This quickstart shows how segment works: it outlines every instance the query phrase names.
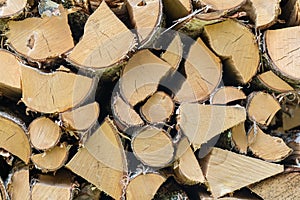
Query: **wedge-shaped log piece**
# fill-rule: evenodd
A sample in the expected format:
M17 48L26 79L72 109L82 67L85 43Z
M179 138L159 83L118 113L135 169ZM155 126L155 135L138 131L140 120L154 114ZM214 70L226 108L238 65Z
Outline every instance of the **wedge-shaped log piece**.
M292 172L290 173L283 173L273 177L271 177L258 183L252 185L248 187L251 191L255 193L265 200L284 199L299 199L300 197L299 189L300 179L300 173L298 172Z
M15 200L29 200L31 199L30 188L30 179L29 170L28 166L26 167L15 167L13 170L12 176L8 182L8 186L7 187L10 198L10 199Z
M298 57L300 50L300 41L297 36L300 35L300 29L299 25L294 27L291 27L274 30L267 30L265 34L265 42L267 49L268 54L273 63L271 66L275 73L284 78L288 81L292 83L299 84L300 76L300 63Z
M71 130L83 131L88 129L94 124L95 124L99 116L100 112L100 108L98 103L97 102L93 102L93 103L88 104L69 111L64 112L60 115L65 127Z
M55 146L59 141L62 133L60 128L59 125L54 122L50 119L46 117L40 117L31 122L29 126L29 131L30 141L34 148L38 149L39 150L46 150L51 148Z
M149 173L147 174L141 174L131 180L130 181L127 187L126 192L126 199L129 200L142 200L140 199L147 200L152 200L160 186L166 181L166 178L156 173Z
M190 0L163 0L163 4L166 11L168 17L169 17L173 20L181 18L186 16L191 13L192 9L192 1Z
M8 40L8 44L17 52L26 58L36 61L44 61L48 58L54 58L59 56L63 54L72 49L74 45L72 35L68 23L67 13L61 5L59 8L61 14L59 16L55 16L39 18L28 18L24 20L20 21L11 21L8 23L9 31L7 34Z
M183 55L183 44L180 37L180 34L175 33L175 35L168 47L167 47L165 52L161 55L161 58L168 63L176 70L178 69Z
M147 121L151 123L155 123L167 121L170 118L173 113L175 106L173 101L170 96L169 96L165 93L160 91L153 94L146 102L141 108L141 111L142 115L146 120Z
M31 200L42 200L53 199L68 200L72 199L73 194L72 193L72 181L71 174L66 171L60 171L54 174L54 176L46 175L39 175L39 177L35 183L31 186Z
M144 100L155 93L160 82L160 80L173 68L169 64L157 57L148 50L141 50L134 55L128 62L123 71L123 74L120 80L120 86L121 94L124 98L131 106L135 106L138 103Z
M237 88L228 86L229 87L222 87L216 90L211 96L210 100L211 104L218 104L225 105L228 103L233 102L239 100L246 99L246 96L243 91Z
M175 162L173 167L175 171L176 179L179 182L183 184L192 185L206 182L200 166L194 152L190 146L190 144L187 138L185 138L180 141L178 146L177 149L176 156L179 159Z
M295 90L291 86L279 77L274 73L271 71L267 71L257 76L257 78L264 87L272 91L274 91L277 93L287 92L290 91Z
M180 102L196 102L206 100L212 92L219 84L221 80L222 76L222 68L220 59L215 55L211 51L203 42L199 37L196 42L193 44L189 50L189 52L185 62L185 67L186 79L181 88L177 93L175 97L175 101Z
M231 137L231 138L234 144L235 149L239 151L239 152L243 154L247 154L248 146L248 138L246 132L244 123L242 123L235 126L231 129L232 136Z
M29 142L29 141L26 135L25 128L18 121L14 120L15 118L5 113L1 112L0 113L0 148L1 148L7 151L16 156L26 163L27 164L28 164L30 157L31 152L31 148Z
M68 147L64 144L59 145L61 146L56 146L53 148L42 153L32 155L31 158L32 162L35 164L36 168L40 169L44 172L53 171L55 171L59 169L64 166L64 165L67 160L69 154Z
M219 11L222 10L230 10L235 9L239 7L245 3L245 0L226 1L210 0L200 0L200 4L208 6L212 9L215 10Z
M114 98L112 105L112 108L115 119L114 119L117 125L120 129L125 131L127 128L135 126L141 126L145 123L143 121L137 112L121 98L119 94L117 94Z
M284 171L284 167L277 164L270 163L257 159L238 154L225 150L217 148L213 148L211 152L200 162L205 176L208 182L209 188L214 198L217 198L232 192L241 188L260 181L267 178L275 175Z
M16 56L13 54L5 50L0 50L0 61L1 59L0 67L0 71L3 73L0 73L0 95L3 95L9 97L15 98L19 98L21 95L21 67L19 62Z
M175 150L173 146L172 139L163 129L159 129L149 126L147 126L142 129L136 133L132 140L131 144L133 152L138 159L143 163L150 166L155 167L164 167L170 164L173 158Z
M66 167L72 171L76 174L82 177L113 198L118 199L121 197L123 184L122 186L121 181L123 177L127 170L127 165L124 152L123 147L116 128L113 124L112 121L106 118L102 125L96 130L86 143L84 148L80 148L73 158L67 163Z
M29 109L40 112L44 113L48 113L63 112L83 102L87 97L94 89L94 80L90 78L75 74L70 72L58 71L50 73L44 73L40 71L26 66L22 66L21 70L22 86L22 90L23 94L22 100Z
M188 138L191 143L195 149L199 149L203 143L205 143L217 136L226 130L246 120L246 112L244 108L239 106L227 106L207 105L197 104L183 103L179 108L179 112L178 123L180 127L183 132Z
M23 9L25 9L27 2L26 0L4 0L0 1L0 18L5 18L17 15L23 11Z
M283 140L281 138L277 137L273 137L265 133L258 127L254 128L253 129L253 126L248 135L249 149L250 150L252 151L254 155L266 161L273 162L277 162L281 161L291 154L293 150L287 146Z
M218 55L222 57L225 65L224 70L225 74L229 77L233 77L239 82L243 84L249 82L256 73L258 68L260 58L259 57L259 52L258 45L252 32L247 28L238 22L234 20L227 20L222 22L210 25L204 26L204 34L209 43L211 47Z
M282 118L283 130L286 131L297 127L300 126L300 109L298 105L294 106L287 106L288 110L288 114L286 113L282 113Z
M110 9L104 1L102 2L95 12L89 17L85 25L84 30L84 34L82 38L72 51L70 55L68 56L68 60L79 67L91 68L95 69L104 68L115 64L125 58L128 52L134 47L135 43L135 39L133 34L117 17Z
M139 42L143 45L150 41L157 31L158 26L159 27L162 20L162 4L161 0L144 0L142 1L138 0L128 0L126 5L127 5L128 12L130 16L131 22L135 29L136 29L137 35Z
M253 92L248 96L247 109L248 116L251 120L263 125L267 125L268 126L275 115L281 108L279 102L270 95L270 94L262 92Z
M254 19L256 27L260 29L264 29L268 28L277 22L278 16L280 13L280 5L281 0L271 0L267 1L261 0L251 0L251 4L253 8L254 13L252 14L256 17Z

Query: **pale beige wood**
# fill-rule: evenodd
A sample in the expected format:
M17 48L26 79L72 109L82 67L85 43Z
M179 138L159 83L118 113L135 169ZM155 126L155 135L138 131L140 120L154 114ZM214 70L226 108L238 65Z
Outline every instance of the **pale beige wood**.
M100 112L100 108L98 103L97 102L93 102L93 103L88 104L69 111L64 112L60 114L60 116L62 120L65 127L71 130L83 131L89 129L98 119Z
M175 35L171 42L164 53L161 56L162 59L168 63L176 70L178 69L183 55L183 44L182 42L179 34L175 33Z
M238 88L228 86L226 87L222 87L216 90L211 96L210 100L211 104L226 104L235 101L239 100L246 99L246 96L242 90Z
M162 4L161 0L142 0L144 1L136 0L127 0L127 6L128 12L130 16L131 22L135 29L136 29L137 35L139 42L143 45L150 41L155 34L157 30L155 29L160 25L162 18Z
M188 138L191 143L195 149L199 149L203 143L207 142L211 139L220 134L224 131L246 120L246 112L244 108L239 106L223 106L211 105L193 104L185 103L180 105L179 109L178 124L183 132Z
M276 113L281 109L279 102L273 97L270 94L262 92L253 92L248 96L247 109L248 116L251 120L263 125L267 125L268 126L271 122Z
M192 12L192 1L190 0L163 0L164 7L168 16L169 17L173 20L175 20L186 16Z
M46 200L51 199L64 200L68 200L72 199L73 194L72 193L72 182L70 176L70 174L64 171L59 172L61 173L57 173L53 176L47 175L40 175L38 179L31 187L31 200Z
M200 3L208 6L212 8L210 9L217 10L230 10L238 7L245 3L245 0L240 0L228 1L212 0L200 0Z
M5 18L17 15L23 11L25 9L27 1L25 0L3 0L1 1L0 2L0 18Z
M134 153L137 158L143 163L150 166L155 167L164 167L170 164L173 158L174 150L175 150L173 146L172 139L164 130L149 126L145 126L142 130L138 131L131 141L131 145Z
M63 54L72 49L74 45L72 35L68 23L67 13L61 5L59 8L61 14L59 16L55 16L39 18L28 18L24 20L20 21L10 21L8 24L9 30L7 34L8 40L8 44L18 53L27 58L31 60L39 61L43 61L48 58L54 58L59 56Z
M292 153L292 149L288 147L282 139L278 137L273 137L265 133L258 127L252 128L248 134L249 150L257 157L270 162L278 162L283 160Z
M123 148L119 135L111 120L106 118L102 125L98 128L88 140L85 144L85 147L79 149L73 158L67 163L66 167L72 171L76 174L82 177L113 198L118 199L121 197L123 184L122 186L121 181L123 177L127 170L127 165Z
M193 185L206 182L200 166L194 152L190 146L190 144L187 138L184 138L179 144L177 148L176 157L179 157L177 161L175 162L173 167L175 171L176 179L178 181L183 184L192 185ZM180 148L181 152L177 152Z
M21 95L21 74L20 65L19 61L16 56L8 51L1 49L0 52L0 61L1 59L0 68L0 72L1 70L0 77L0 96L4 95L5 96L19 98Z
M144 123L140 116L139 115L131 106L124 102L124 101L120 96L118 93L114 98L112 105L112 108L115 119L117 125L121 130L125 130L130 127L135 126L142 126Z
M57 71L50 73L44 73L36 69L23 65L21 69L22 87L22 100L29 109L35 111L46 113L63 112L67 110L76 106L84 101L87 97L94 89L94 80L90 78L79 75L72 73L61 71Z
M280 4L281 0L267 0L269 1L261 0L251 0L251 6L253 7L255 18L255 23L256 27L260 29L264 29L268 28L277 22L278 16L280 13Z
M282 120L283 130L285 131L289 130L298 126L300 126L300 108L297 104L296 106L288 106L288 114L286 113L282 113Z
M284 199L299 199L300 197L299 187L300 181L300 173L298 172L294 172L290 173L283 173L273 177L271 177L258 183L252 185L248 187L252 191L257 194L262 198L265 200Z
M59 142L62 132L58 124L57 124L50 119L46 117L39 117L30 123L28 132L29 132L30 141L34 148L40 150L45 150L49 149L53 147Z
M157 57L148 50L141 50L134 54L134 55L128 62L123 71L120 81L120 86L121 94L124 98L131 106L135 106L138 103L144 100L149 96L153 95L157 89L160 81L172 68L169 64Z
M84 34L80 41L74 48L68 58L70 62L80 67L96 69L108 67L113 65L125 58L128 52L133 48L135 44L135 40L134 36L130 31L115 15L103 0L100 5L92 15L88 19L85 25L84 30Z
M153 173L149 173L147 174L141 174L131 180L130 181L128 185L126 190L126 194L127 200L149 200L153 199L154 196L159 188L166 180L167 179L159 174Z
M29 162L31 152L31 148L27 137L25 128L13 120L14 118L5 113L0 112L0 148L1 148L7 151L16 156L26 163L27 165Z
M273 72L271 71L267 71L257 76L258 80L267 88L273 91L278 92L286 92L294 90L294 88L292 87L287 83L279 77Z
M216 53L223 58L225 66L225 71L228 76L232 76L239 82L243 84L249 82L256 73L258 68L260 58L259 57L259 52L258 45L252 32L248 28L236 21L231 19L229 19L222 22L210 25L204 26L204 34L208 41L211 47Z
M217 198L232 192L241 188L260 181L264 179L275 175L284 171L284 167L277 164L270 163L257 159L238 154L225 150L217 148L213 148L211 152L202 160L201 165L205 176L207 179L210 192L211 191L214 198Z
M13 173L8 185L8 189L9 195L11 200L30 200L30 181L29 168L27 167L23 167L20 169L16 169Z
M236 126L232 127L231 132L232 133L231 138L234 144L235 149L237 149L240 153L245 154L247 154L248 146L248 140L246 132L244 123L241 123Z
M59 169L64 166L64 165L67 160L69 153L68 148L65 143L55 147L42 153L37 154L33 154L31 157L31 159L34 164L36 168L40 169L44 172L55 171Z
M154 93L146 102L141 108L141 113L142 115L148 122L153 123L157 123L161 122L168 121L173 113L175 106L171 97L166 94L166 93L160 91L155 93Z
M267 30L265 34L265 42L267 49L268 54L273 63L271 66L274 71L287 79L287 81L298 83L300 79L300 63L298 57L300 50L300 41L296 38L300 33L300 29L299 25L294 27L291 27L273 30Z
M207 99L212 92L219 84L221 80L222 76L222 68L220 59L215 55L211 51L204 43L199 37L196 42L192 45L187 56L185 63L185 72L187 77L185 81L178 92L176 93L175 97L175 101L180 102L194 102L203 101ZM201 62L199 62L199 58L201 58Z

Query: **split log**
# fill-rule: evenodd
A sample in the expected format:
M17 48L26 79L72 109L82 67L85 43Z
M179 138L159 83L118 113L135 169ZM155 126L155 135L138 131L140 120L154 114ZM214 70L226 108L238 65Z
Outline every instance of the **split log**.
M132 139L131 144L133 152L138 159L144 164L153 167L164 167L168 165L173 161L174 153L174 147L172 142L172 138L164 130L149 126L145 126L145 127L137 132Z
M114 98L113 102L112 103L112 108L113 114L115 117L115 122L118 127L119 128L124 131L127 129L131 127L139 127L143 125L144 123L143 121L137 112L121 98L119 94L117 94Z
M256 76L259 82L263 87L265 89L273 91L277 93L288 92L294 90L291 86L271 71L268 71Z
M175 106L173 101L170 96L163 92L156 92L151 96L141 108L141 113L145 120L149 122L150 123L156 123L168 121L173 113Z
M69 153L68 148L65 143L60 145L41 153L37 154L33 154L31 157L31 159L37 169L41 169L43 173L44 172L55 171L63 167L66 162L68 158Z
M297 104L296 106L287 106L287 113L282 112L282 126L284 131L286 131L297 127L300 126L300 108Z
M127 6L128 12L130 16L131 22L133 26L136 30L137 36L139 40L141 46L143 46L147 45L155 35L158 30L157 28L159 27L162 21L162 4L161 0L142 0L144 1L136 0L127 0Z
M265 200L282 199L299 199L300 197L299 189L300 179L300 173L298 172L294 172L290 173L283 173L273 177L271 177L258 183L252 185L248 187L253 192L257 194L262 198Z
M192 145L196 149L200 149L201 145L207 142L213 138L217 136L226 130L246 120L246 112L244 108L239 106L222 106L212 105L190 104L186 103L180 105L179 110L179 114L177 122L183 132L188 138Z
M217 148L213 148L211 152L200 162L203 172L208 182L208 186L214 198L217 198L232 192L241 188L260 181L264 179L275 175L279 173L283 172L284 168L280 165L266 162L261 160L241 155L225 150Z
M55 58L60 56L73 48L74 45L72 35L69 26L68 27L67 13L60 4L59 10L60 12L60 16L55 16L39 18L28 18L24 20L20 21L9 21L8 25L9 29L7 33L8 43L11 48L24 57L34 61L44 61L49 58Z
M153 173L148 173L146 174L141 174L132 179L129 183L126 190L126 199L129 200L141 200L141 199L145 200L149 200L153 199L154 196L159 188L166 180L167 179L159 174Z
M67 163L66 167L76 174L82 177L110 196L116 199L121 198L123 185L122 187L121 181L123 177L127 171L127 165L123 147L116 128L111 121L107 117L102 124L85 143L85 147L80 148L73 158Z
M276 113L281 109L281 107L278 101L271 96L270 94L262 92L252 92L248 97L247 107L246 107L249 119L259 124L268 126L271 122Z
M104 68L115 65L123 59L124 59L128 52L134 47L135 43L135 39L133 34L127 28L117 17L110 9L103 0L100 5L97 9L88 19L85 25L84 30L84 34L80 41L74 48L68 57L68 60L73 64L79 67L84 68L99 69Z
M168 63L176 70L179 68L180 63L182 59L183 53L183 44L180 37L180 34L175 33L175 35L174 37L167 48L166 49L166 50L161 56L162 59Z
M29 170L28 166L19 167L19 166L13 169L12 175L9 181L8 182L8 187L7 185L9 195L12 200L29 200L31 199L30 188L30 177Z
M300 44L296 36L300 34L300 26L291 27L274 30L267 30L265 34L265 43L270 60L272 70L287 81L293 84L298 84L300 79L300 74L298 57L300 50L299 46Z
M40 117L31 122L29 126L29 130L28 130L30 138L30 141L34 148L38 150L46 150L50 149L56 145L59 142L62 132L58 124L57 124L50 119L46 117Z
M224 11L228 12L230 11L235 10L245 3L245 0L230 1L222 2L224 1L208 0L200 0L199 2L201 6L207 6L211 9L217 11Z
M27 1L25 0L3 0L1 1L0 2L0 18L6 18L18 15L19 14L25 9Z
M8 51L1 49L0 52L0 61L1 59L0 67L0 71L6 73L1 73L0 76L0 96L5 96L10 97L14 99L19 99L21 95L21 69L19 61L17 57L13 54Z
M239 82L245 84L249 82L256 73L258 68L260 59L258 45L252 32L247 28L245 26L234 20L229 19L222 22L210 25L205 26L203 34L208 41L210 46L214 51L218 55L223 59L225 65L224 68L224 72L228 79L233 78Z
M23 65L21 69L22 89L22 100L25 104L30 110L36 111L44 113L48 113L63 112L71 108L75 107L84 101L95 89L94 85L96 81L90 78L64 71L57 71L50 73L44 73L36 69L31 68L27 66Z
M211 94L210 101L211 104L216 104L225 105L231 102L233 102L239 100L246 99L246 96L242 90L238 88L232 87L221 87Z
M185 67L186 79L180 89L176 94L175 101L182 103L183 102L194 102L203 101L207 99L212 92L220 83L222 76L222 68L220 59L212 53L208 47L204 43L199 37L196 42L190 47L185 63ZM199 62L199 58L201 58L201 62Z
M7 113L0 112L0 148L1 148L7 151L16 156L26 163L27 165L29 162L31 151L29 141L26 134L26 127L25 127L23 122L16 118L7 114Z
M249 150L256 156L266 161L273 162L278 162L283 160L292 153L292 149L288 147L282 139L278 137L273 137L265 133L258 127L252 127L249 132L248 134Z
M163 0L164 10L165 8L167 16L174 20L185 17L186 16L192 12L192 0Z
M239 151L239 152L243 154L247 154L248 146L248 139L247 134L246 132L244 123L240 123L239 125L233 127L231 130L232 135L231 136L232 141L234 144L234 148Z
M177 161L175 161L173 168L175 173L175 177L177 181L183 184L189 185L193 185L206 182L200 166L194 152L190 146L190 144L187 138L183 138L179 143L177 147L176 155Z
M128 62L123 71L123 75L121 76L120 83L120 88L121 96L132 106L134 106L138 103L145 100L148 97L154 94L156 91L161 79L166 76L169 71L173 68L167 63L157 57L148 50L141 50L134 55Z
M53 176L47 175L40 175L35 183L33 183L31 190L31 200L46 200L50 198L53 199L68 200L72 199L73 194L72 187L72 182L71 175L65 171L60 171Z
M60 117L65 127L70 130L77 131L83 131L89 129L92 125L96 123L100 114L100 108L98 103L97 102L93 102L93 103L88 104L74 109L69 111L64 112L60 114Z

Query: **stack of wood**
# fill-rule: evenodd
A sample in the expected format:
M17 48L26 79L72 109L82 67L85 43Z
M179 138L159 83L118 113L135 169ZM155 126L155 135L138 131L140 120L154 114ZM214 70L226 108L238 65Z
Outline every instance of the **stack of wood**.
M30 199L34 200L53 199L126 199L130 200L153 199L300 199L298 187L300 180L300 64L297 60L300 49L300 0L276 0L268 1L256 0L222 1L200 0L95 0L83 1L69 0L65 1L35 0L0 0L0 29L1 33L0 70L0 199Z

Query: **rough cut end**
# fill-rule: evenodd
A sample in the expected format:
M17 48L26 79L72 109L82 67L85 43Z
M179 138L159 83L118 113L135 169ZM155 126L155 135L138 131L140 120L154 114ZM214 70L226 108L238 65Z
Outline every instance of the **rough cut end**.
M245 0L226 1L210 0L201 0L201 3L204 5L211 6L211 9L216 10L231 10L238 7L246 2L245 1Z
M1 1L0 2L0 18L5 18L13 16L18 14L26 7L27 1L28 0L3 0Z
M276 75L271 71L267 71L257 76L258 80L266 87L278 93L291 91L294 90L290 85Z
M212 95L210 100L211 104L220 104L225 105L228 103L233 102L239 100L246 99L246 96L243 91L237 88L233 87L222 87L218 89L217 89Z

